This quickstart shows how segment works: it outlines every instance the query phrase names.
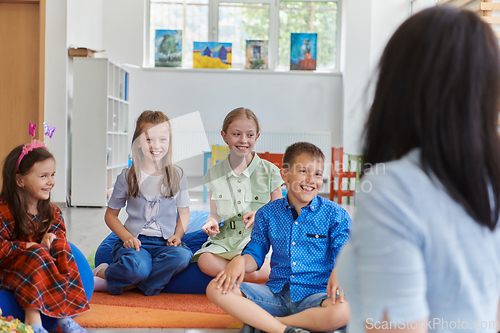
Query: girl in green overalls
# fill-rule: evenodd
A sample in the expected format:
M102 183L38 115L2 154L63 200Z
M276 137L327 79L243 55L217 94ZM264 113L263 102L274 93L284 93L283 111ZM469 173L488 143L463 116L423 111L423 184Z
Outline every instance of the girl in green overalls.
M251 110L243 108L237 108L229 113L224 120L221 135L229 147L230 153L227 158L209 169L203 178L203 182L209 190L210 200L210 212L207 221L202 230L208 234L209 238L199 251L194 254L193 261L198 261L199 268L206 274L214 277L223 270L232 258L239 255L249 241L256 211L268 202L282 197L281 186L283 182L278 168L273 164L265 160L260 159L253 149L256 141L260 135L260 130L257 118ZM258 271L244 275L246 282L262 283L267 281L270 270L269 261L267 258L264 264ZM218 228L223 218L225 224Z

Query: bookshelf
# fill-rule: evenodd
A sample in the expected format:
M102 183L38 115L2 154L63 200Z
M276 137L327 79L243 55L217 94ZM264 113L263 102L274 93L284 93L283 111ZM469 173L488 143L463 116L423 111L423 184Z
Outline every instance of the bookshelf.
M129 103L128 99L129 73L123 68L105 58L74 58L73 72L74 84L72 128L72 143L71 206L106 206L108 198L117 176L128 164L128 156L130 151L129 132Z

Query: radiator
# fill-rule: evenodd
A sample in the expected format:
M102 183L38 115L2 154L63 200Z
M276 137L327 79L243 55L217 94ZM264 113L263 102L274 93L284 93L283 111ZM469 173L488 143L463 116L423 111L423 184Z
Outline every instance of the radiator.
M176 132L173 140L174 162L182 167L187 176L192 177L201 177L203 174L203 150L210 151L212 145L225 145L219 130L195 131L182 130ZM287 147L292 144L301 141L313 143L321 149L325 155L325 167L324 178L329 180L331 160L331 136L330 132L313 132L309 133L299 132L262 132L255 145L254 151L259 152L284 153ZM198 152L193 152L193 147L197 147L194 150Z

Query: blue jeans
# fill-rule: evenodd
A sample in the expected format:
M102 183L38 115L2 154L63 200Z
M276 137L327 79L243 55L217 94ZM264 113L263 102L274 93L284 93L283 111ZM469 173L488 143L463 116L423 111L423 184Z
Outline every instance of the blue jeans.
M113 295L119 295L123 294L123 288L127 286L133 285L143 291L147 296L156 295L162 290L172 277L187 268L193 255L191 251L184 243L180 246L176 247L166 245L166 240L161 237L155 237L141 235L137 236L141 243L140 251L133 249L123 247L123 243L119 238L115 244L112 251L113 261L106 270L105 274L108 285L109 292Z
M327 293L318 293L307 296L301 300L296 302L292 302L289 287L282 293L278 294L274 294L268 286L245 282L241 284L240 289L244 296L261 307L273 316L282 317L298 313L307 309L315 307L320 307L323 301L328 298Z

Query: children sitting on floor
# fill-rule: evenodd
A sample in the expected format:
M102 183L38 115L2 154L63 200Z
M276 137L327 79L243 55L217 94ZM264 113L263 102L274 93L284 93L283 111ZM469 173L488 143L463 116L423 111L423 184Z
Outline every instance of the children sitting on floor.
M349 317L349 308L338 285L334 266L337 253L344 243L348 241L351 221L346 211L336 204L317 195L323 183L324 155L319 148L310 143L300 142L288 147L284 155L281 175L287 186L288 192L286 197L270 202L257 211L250 241L241 256L236 257L217 276L207 287L207 295L210 300L234 317L246 323L241 332L255 332L254 328L271 333L291 332L330 331L346 325ZM271 245L273 250L271 261L271 272L269 280L265 285L243 282L246 273L253 272L260 268Z

